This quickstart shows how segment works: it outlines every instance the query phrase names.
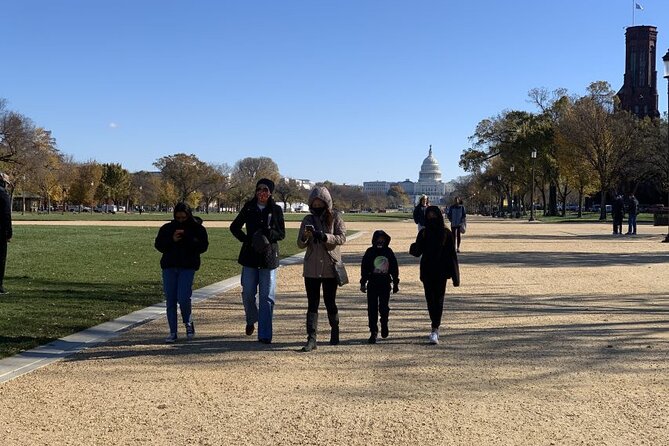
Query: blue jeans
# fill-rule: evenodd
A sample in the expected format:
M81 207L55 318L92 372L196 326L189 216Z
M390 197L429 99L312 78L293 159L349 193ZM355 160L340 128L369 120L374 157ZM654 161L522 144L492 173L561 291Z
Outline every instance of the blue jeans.
M272 340L272 323L275 300L276 274L276 269L267 269L247 267L243 266L241 275L242 297L246 318L247 325L252 325L258 322L258 339ZM256 303L256 293L258 298Z
M191 302L192 288L195 272L195 270L175 267L162 270L163 282L163 288L166 300L166 309L168 322L170 333L177 334L177 302L180 308L183 322L187 324L191 322L191 316L192 306Z
M635 214L630 213L628 219L628 233L636 234L637 228L637 215Z

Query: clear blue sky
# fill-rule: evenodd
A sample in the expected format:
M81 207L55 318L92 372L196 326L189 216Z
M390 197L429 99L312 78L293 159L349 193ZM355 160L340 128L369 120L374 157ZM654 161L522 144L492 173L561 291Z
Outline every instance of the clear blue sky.
M79 161L120 162L131 171L152 170L156 158L180 152L193 153L204 161L231 164L246 156L268 156L275 160L284 176L355 184L370 180L414 180L431 143L446 181L462 174L457 161L479 121L507 109L532 109L526 94L532 87L563 88L582 95L590 81L607 80L616 91L623 82L625 27L632 24L632 2L627 0L405 0L20 0L0 0L0 41L3 47L0 69L0 97L8 99L10 109L27 115L38 125L51 130L61 150ZM658 26L658 83L661 113L667 110L667 87L660 58L669 47L669 0L637 0L645 9L636 11L636 24Z

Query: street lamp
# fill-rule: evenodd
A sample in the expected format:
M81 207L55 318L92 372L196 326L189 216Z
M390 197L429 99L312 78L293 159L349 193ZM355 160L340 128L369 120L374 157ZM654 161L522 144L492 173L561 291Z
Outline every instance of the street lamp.
M510 169L511 174L509 184L510 199L509 204L510 218L513 218L513 204L514 200L513 193L513 187L512 180L513 174L515 171L515 166L511 164Z
M500 192L501 190L500 197L499 216L500 218L504 216L504 210L503 206L504 196L504 191L503 187L500 186ZM501 186L502 176L500 173L497 178Z
M534 199L535 177L535 162L537 155L537 150L533 149L531 153L532 163L532 171L531 194L531 202L530 204L531 208L530 217L529 221L535 221L534 214Z
M23 180L21 185L22 187L22 210L21 214L24 215L26 206L25 199L25 185L26 177L24 174L22 177L22 181Z
M142 204L142 193L143 187L141 184L138 189L139 189L139 213L141 216L143 211Z
M667 157L666 161L667 165L665 166L667 170L667 183L668 203L668 207L666 213L668 229L667 230L667 235L662 242L669 243L669 129L668 127L667 144ZM669 49L663 57L664 67L664 77L668 82L668 99L669 97ZM669 111L668 113L668 122L669 120ZM669 108L669 101L668 106Z

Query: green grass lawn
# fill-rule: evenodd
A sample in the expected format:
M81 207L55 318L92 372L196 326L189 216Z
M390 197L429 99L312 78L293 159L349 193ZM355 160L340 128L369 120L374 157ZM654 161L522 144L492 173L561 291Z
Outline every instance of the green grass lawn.
M167 221L172 219L172 213L144 213L141 215L137 213L120 213L114 214L92 213L74 213L70 212L62 213L26 213L22 215L20 212L13 212L12 219L20 221ZM382 221L411 219L412 217L410 213L389 212L387 213L345 213L344 216L345 221ZM194 214L200 217L205 221L231 221L236 217L237 213L212 213L208 214L198 213ZM285 213L285 221L301 221L307 213Z
M152 247L158 228L109 227L37 226L28 225L14 227L14 236L9 246L5 284L9 294L0 297L0 357L5 357L115 318L163 300L161 285L160 254ZM226 228L209 228L210 248L202 257L202 266L195 276L195 289L241 273L241 268L236 259L241 245ZM288 229L286 239L279 244L282 257L289 256L299 251L296 245L297 229Z
M544 216L539 213L535 213L535 218L543 222L554 223L571 223L586 222L591 223L600 222L600 212L583 212L582 217L578 218L577 213L567 212L565 217L559 216L551 216L553 217ZM653 223L653 213L642 213L637 215L637 223ZM607 213L607 220L602 222L612 224L612 218L610 213ZM626 215L623 221L625 232L627 229L627 217ZM529 218L529 214L525 219Z

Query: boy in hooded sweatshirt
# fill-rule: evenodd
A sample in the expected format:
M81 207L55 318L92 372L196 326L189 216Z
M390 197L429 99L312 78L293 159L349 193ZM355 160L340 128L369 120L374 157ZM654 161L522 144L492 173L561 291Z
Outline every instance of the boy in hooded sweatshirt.
M397 259L393 251L389 246L391 237L382 230L376 230L372 238L372 246L367 249L362 259L361 268L360 290L367 293L369 329L371 334L368 342L372 344L376 343L378 331L377 322L380 314L382 338L386 338L388 334L389 304L391 285L393 294L399 292L399 271Z
M191 302L192 288L195 273L200 267L200 255L208 250L208 235L200 217L193 217L191 208L186 203L178 203L174 209L174 219L161 227L155 240L155 247L162 255L160 262L163 279L163 288L166 299L166 311L170 333L164 342L173 343L177 340L177 302L181 310L182 319L185 324L187 339L192 339L195 333L191 310L192 306Z

